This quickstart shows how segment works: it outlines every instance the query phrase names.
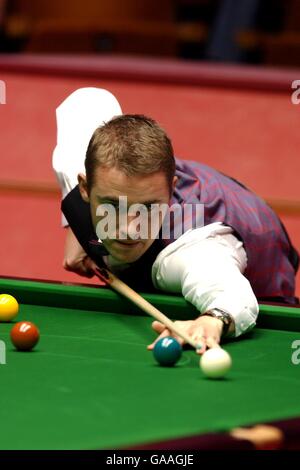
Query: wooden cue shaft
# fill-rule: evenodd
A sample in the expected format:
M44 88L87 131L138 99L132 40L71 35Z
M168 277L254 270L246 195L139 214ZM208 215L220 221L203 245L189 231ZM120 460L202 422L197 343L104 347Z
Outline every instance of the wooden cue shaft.
M194 349L200 349L202 345L197 344L194 340L187 335L171 320L140 295L127 285L111 272L105 268L99 268L95 270L95 274L108 285L134 303L144 311L154 318L162 323L173 332L183 339L186 343L191 345Z

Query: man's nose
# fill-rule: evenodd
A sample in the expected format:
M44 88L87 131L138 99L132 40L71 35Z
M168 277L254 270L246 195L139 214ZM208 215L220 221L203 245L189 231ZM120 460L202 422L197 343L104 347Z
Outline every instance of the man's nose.
M135 240L139 238L140 238L140 233L141 229L140 224L144 222L135 220L138 217L135 215L128 215L127 213L126 222L124 220L118 227L118 231L119 237L125 239L125 238L129 238Z

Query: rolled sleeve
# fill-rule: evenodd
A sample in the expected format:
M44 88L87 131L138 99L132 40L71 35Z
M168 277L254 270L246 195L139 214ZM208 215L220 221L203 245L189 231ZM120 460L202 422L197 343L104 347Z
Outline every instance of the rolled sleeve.
M152 269L152 277L154 285L161 290L172 292L181 292L185 299L194 305L201 314L214 308L218 308L227 311L235 321L235 337L239 336L255 326L258 313L258 303L249 282L243 274L247 264L247 257L242 243L232 233L232 228L217 223L193 230L185 234L162 251L157 258Z

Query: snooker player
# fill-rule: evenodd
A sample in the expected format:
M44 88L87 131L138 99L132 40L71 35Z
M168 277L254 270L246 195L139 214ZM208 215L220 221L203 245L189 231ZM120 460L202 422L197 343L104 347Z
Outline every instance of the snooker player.
M180 293L199 310L199 317L193 320L186 318L177 323L197 342L203 344L200 354L205 351L208 337L218 342L223 338L240 336L254 327L258 313L258 300L282 302L295 305L299 300L295 297L295 275L300 261L280 220L266 203L237 181L203 164L174 158L171 141L161 127L153 120L141 115L123 115L119 104L114 96L106 90L94 88L82 88L71 94L57 109L58 138L53 157L53 166L62 190L63 224L67 229L64 263L66 269L87 277L92 276L95 266L106 266L135 290ZM168 231L163 231L167 213L159 212L159 207L182 208L180 216L168 221ZM138 216L146 213L141 222L149 228L155 217L156 233L141 230L141 224L136 224L133 232L129 228ZM171 334L163 324L154 320L153 327L160 338ZM115 217L124 207L124 198L126 202L125 224ZM199 217L198 207L204 208L204 217ZM139 209L134 213L127 210L133 205ZM194 208L193 212L183 210L188 206ZM110 222L114 229L106 229Z

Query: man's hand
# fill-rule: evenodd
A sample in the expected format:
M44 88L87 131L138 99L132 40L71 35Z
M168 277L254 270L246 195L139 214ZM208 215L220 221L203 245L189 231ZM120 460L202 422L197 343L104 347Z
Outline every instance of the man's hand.
M197 350L197 354L203 354L207 348L207 343L212 340L220 344L223 326L223 322L219 319L208 316L201 316L194 320L180 321L176 321L175 324L184 331L197 343L202 345L201 349ZM160 339L167 336L173 336L179 341L182 346L185 343L183 339L173 334L159 321L154 321L151 326L159 335L155 341L148 346L149 351L153 349L156 342Z
M67 232L65 246L65 250L63 264L64 269L74 272L78 274L89 278L93 277L94 273L93 271L97 266L82 248L70 227L68 227Z

